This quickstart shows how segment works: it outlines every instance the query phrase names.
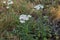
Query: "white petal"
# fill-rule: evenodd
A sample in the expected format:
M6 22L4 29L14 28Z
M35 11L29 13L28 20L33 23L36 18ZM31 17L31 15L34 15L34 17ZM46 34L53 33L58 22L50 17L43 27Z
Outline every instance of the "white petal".
M26 16L25 20L29 20L28 16L27 18Z
M39 8L39 5L37 5L33 8Z
M13 4L13 1L9 2L12 4Z
M9 6L5 7L8 9L9 9Z
M40 8L44 8L44 6L40 4Z
M30 15L28 15L28 17L33 17Z
M41 7L37 7L36 10L39 10L40 8Z
M20 20L21 23L25 23L25 21Z
M39 10L41 8L38 6L33 7L37 10Z
M19 16L21 17L25 17L27 16L23 14L21 15Z

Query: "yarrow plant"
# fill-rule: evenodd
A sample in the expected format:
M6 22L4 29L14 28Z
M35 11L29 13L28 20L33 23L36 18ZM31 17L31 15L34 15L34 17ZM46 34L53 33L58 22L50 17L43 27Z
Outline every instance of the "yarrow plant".
M25 21L29 20L29 18L33 17L30 15L21 14L19 18L19 19L21 23L25 23Z
M58 11L59 14L60 10L59 12L60 8L59 10L60 6L59 3L60 5L60 1L59 0L55 1L57 0L0 0L0 37L1 39L0 40L56 40L54 39L59 40L60 38L59 33L60 35L60 31L59 27L55 27L55 24L56 23L57 25L56 26L59 25L60 22L59 21L58 19L58 21L59 23L56 22L54 23L54 24L53 26L52 20L49 20L51 16L50 14L54 13L51 11ZM54 8L53 9L53 10L50 9ZM53 17L55 17L54 15ZM56 9L58 10L55 10ZM22 14L23 13L25 14ZM29 14L26 14L27 13ZM19 15L20 14L22 15ZM30 14L32 15L29 15Z

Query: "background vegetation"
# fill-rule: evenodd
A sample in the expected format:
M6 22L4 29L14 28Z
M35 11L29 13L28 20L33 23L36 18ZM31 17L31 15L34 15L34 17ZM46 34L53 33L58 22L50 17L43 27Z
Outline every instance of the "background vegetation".
M57 7L60 3L60 1L58 0L12 0L13 2L13 4L8 6L10 7L9 8L5 8L9 5L3 3L3 1L9 1L7 0L0 0L0 40L59 40L60 38L59 39L60 35L59 37L58 32L57 34L54 30L55 26L54 28L49 19L51 16L50 17L51 9L55 7L56 9ZM29 20L24 23L20 23L19 17L21 14L25 14L28 15L28 14L32 16L33 17L29 19L31 20ZM34 9L34 6L37 5L40 4L44 5L44 8L39 10ZM53 15L54 15L54 14L53 13Z

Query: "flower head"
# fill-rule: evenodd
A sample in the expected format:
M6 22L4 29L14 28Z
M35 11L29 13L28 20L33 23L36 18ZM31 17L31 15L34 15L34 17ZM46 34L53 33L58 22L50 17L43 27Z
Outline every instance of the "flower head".
M28 19L32 16L31 15L27 15L23 14L22 15L21 14L19 18L21 23L23 23L21 22L25 23L25 21L30 20Z
M34 7L36 10L43 9L45 7L43 5L39 4Z
M6 2L7 1L3 1L4 5Z
M7 4L6 8L8 9L9 8L12 3L13 5L13 1L11 0L6 0L8 1L3 1L4 4Z
M13 2L12 0L8 0L7 4L9 5L14 3Z

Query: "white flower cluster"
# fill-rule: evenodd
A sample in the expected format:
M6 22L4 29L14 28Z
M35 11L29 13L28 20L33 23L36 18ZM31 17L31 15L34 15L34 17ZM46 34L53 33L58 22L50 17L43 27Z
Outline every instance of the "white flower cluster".
M37 10L42 9L45 7L43 5L39 4L33 7Z
M3 1L4 4L7 4L7 7L6 8L8 9L10 4L11 6L13 3L13 1L11 0L7 0L9 1Z
M21 15L20 15L19 19L21 23L25 23L25 21L29 20L29 18L33 17L31 15L27 15L23 14Z
M6 4L6 1L3 1L4 4Z
M7 4L9 5L14 3L13 2L12 0L8 0Z

